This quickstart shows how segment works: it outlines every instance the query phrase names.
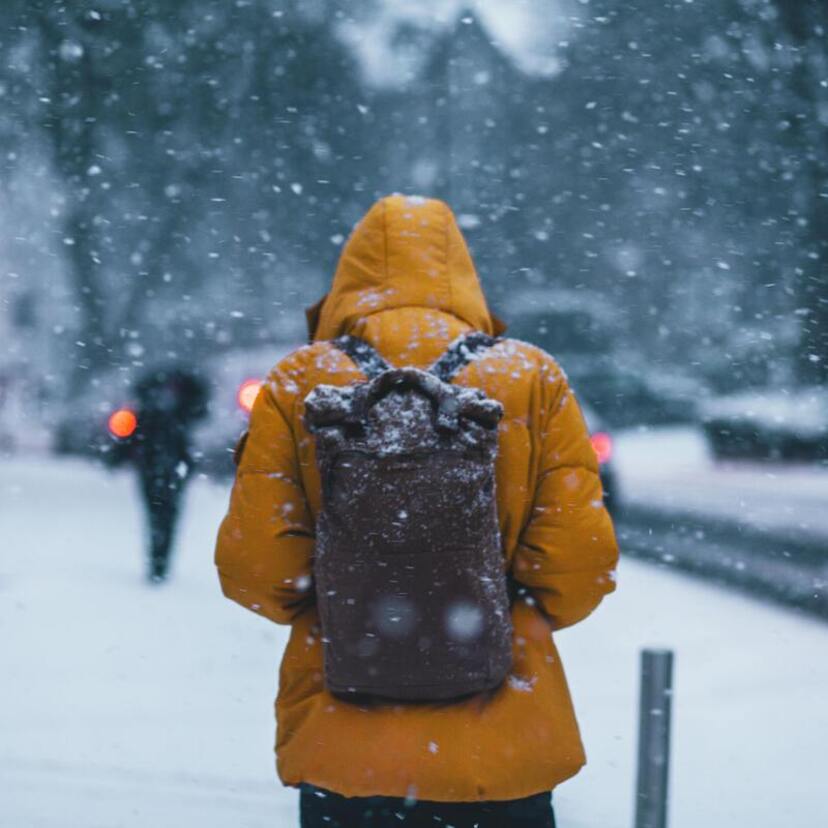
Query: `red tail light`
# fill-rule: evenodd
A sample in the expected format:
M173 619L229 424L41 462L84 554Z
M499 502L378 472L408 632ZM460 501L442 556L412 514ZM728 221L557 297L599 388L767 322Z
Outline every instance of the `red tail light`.
M127 408L122 408L117 410L110 415L108 422L108 428L113 437L120 439L125 439L131 436L135 431L137 427L137 418L134 412Z
M613 448L611 436L604 432L597 432L591 436L591 443L599 464L603 464L609 461L611 457Z
M249 414L257 397L263 381L257 379L247 379L240 386L237 393L237 404L246 412Z

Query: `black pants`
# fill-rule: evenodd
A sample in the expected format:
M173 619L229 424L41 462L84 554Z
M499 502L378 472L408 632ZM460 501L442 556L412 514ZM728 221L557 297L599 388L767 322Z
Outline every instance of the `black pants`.
M403 799L387 797L349 798L309 785L302 785L300 795L301 828L395 828L400 825L409 828L556 828L550 792L517 800L463 803L446 803L423 801L410 802Z
M149 467L139 469L141 480L141 487L147 512L150 545L149 554L149 577L153 580L161 580L167 576L174 532L178 516L184 481L174 468Z

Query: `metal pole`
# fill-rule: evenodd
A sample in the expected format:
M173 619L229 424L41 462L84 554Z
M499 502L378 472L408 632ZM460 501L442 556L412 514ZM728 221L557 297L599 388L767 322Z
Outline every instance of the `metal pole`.
M668 784L673 661L673 652L669 650L643 650L641 656L641 678L637 783L635 813L635 828L666 828L667 822Z

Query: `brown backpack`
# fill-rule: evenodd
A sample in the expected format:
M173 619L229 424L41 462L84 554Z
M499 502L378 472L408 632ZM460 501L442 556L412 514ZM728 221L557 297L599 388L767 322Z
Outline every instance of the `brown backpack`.
M344 387L318 385L305 399L305 423L315 436L322 487L322 507L317 519L314 576L324 644L326 685L331 692L353 698L373 696L402 700L445 700L493 688L503 681L511 667L511 619L496 510L494 465L502 406L479 390L450 384L451 378L494 339L475 332L457 340L429 370L390 367L369 344L349 336L334 341L368 377L368 381Z

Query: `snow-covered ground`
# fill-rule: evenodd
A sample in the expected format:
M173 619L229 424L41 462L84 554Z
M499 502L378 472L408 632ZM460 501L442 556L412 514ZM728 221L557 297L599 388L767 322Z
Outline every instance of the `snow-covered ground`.
M284 632L221 598L212 567L212 541L226 501L227 487L197 481L189 492L173 582L151 590L141 580L141 523L131 479L75 462L13 460L0 463L0 824L5 828L268 828L297 825L295 793L281 788L274 776L272 705ZM673 647L677 653L671 828L800 828L828 825L828 802L824 795L828 723L828 626L628 559L621 564L619 591L587 623L558 635L591 763L555 794L561 828L627 828L632 824L638 649L651 644Z
M623 502L648 508L731 520L772 532L789 532L826 538L826 552L828 544L828 465L737 461L715 461L710 455L705 438L699 429L691 427L636 429L616 434L615 459Z

